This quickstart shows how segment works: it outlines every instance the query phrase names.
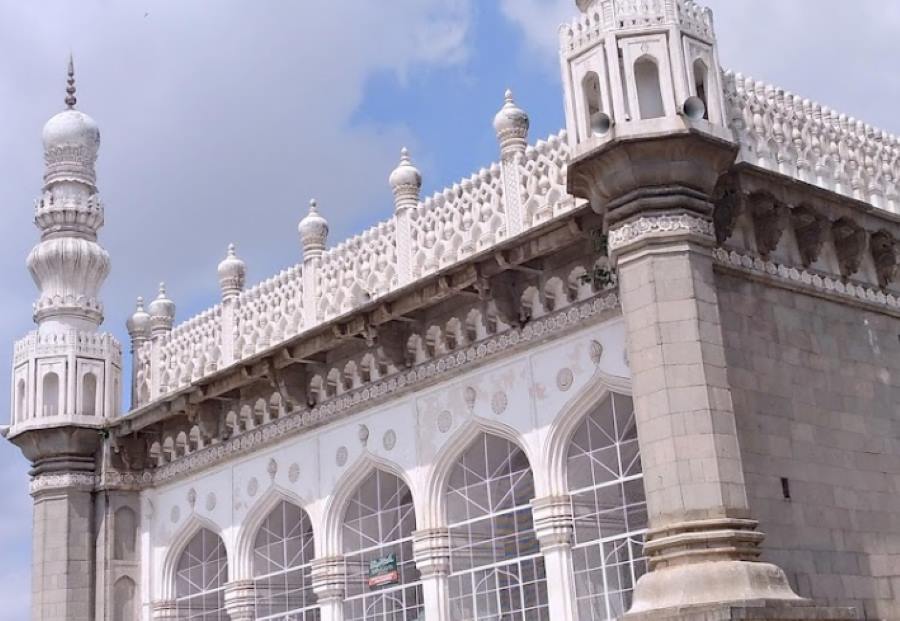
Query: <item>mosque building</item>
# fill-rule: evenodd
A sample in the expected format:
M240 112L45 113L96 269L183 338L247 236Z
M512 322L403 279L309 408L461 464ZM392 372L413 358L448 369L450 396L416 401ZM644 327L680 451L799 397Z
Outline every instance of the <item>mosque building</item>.
M39 621L417 621L667 621L900 619L900 144L898 138L812 101L721 67L711 11L689 0L576 0L573 21L559 30L565 130L531 142L528 117L509 91L493 121L500 159L430 197L421 196L422 177L406 149L390 176L394 211L373 228L338 244L329 243L328 206L312 203L299 224L300 262L251 287L234 245L217 268L222 298L195 317L179 322L164 285L128 318L130 378L117 339L101 330L104 314L99 292L112 263L98 236L106 215L94 171L101 141L97 123L77 106L72 64L64 109L43 127L45 174L34 217L41 236L26 261L40 292L32 310L36 327L14 346L10 425L2 432L29 460L34 507L32 620Z

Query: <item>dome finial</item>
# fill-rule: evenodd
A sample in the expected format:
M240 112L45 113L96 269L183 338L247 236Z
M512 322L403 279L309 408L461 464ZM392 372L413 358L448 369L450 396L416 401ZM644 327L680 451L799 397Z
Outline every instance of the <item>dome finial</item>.
M75 95L76 91L74 73L74 64L73 55L70 53L69 57L67 75L67 82L65 103L69 109L74 109L77 100Z
M324 217L319 214L317 200L311 199L309 205L309 212L300 222L298 227L304 254L304 259L316 257L320 256L324 250L329 230L328 224Z
M504 159L512 157L516 154L525 152L527 145L527 136L529 128L529 119L525 111L516 105L511 88L507 88L504 95L504 104L495 116L493 124L501 149L501 155Z
M228 245L227 256L218 266L218 272L219 282L222 293L223 299L230 299L238 295L243 291L246 277L246 265L241 259L237 257L235 244L232 243Z

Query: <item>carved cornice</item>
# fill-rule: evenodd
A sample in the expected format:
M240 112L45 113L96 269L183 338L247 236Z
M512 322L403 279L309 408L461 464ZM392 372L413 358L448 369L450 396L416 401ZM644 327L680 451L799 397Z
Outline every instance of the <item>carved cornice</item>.
M852 302L864 304L877 310L900 313L900 296L885 292L869 285L844 281L838 276L821 274L810 270L780 264L747 254L743 254L736 251L719 248L712 253L717 265L737 270L751 276L764 278L782 286L804 291L820 296L831 298L840 303Z
M97 476L89 473L79 473L58 473L37 475L31 479L29 492L33 496L43 492L57 490L93 491L97 481Z
M313 590L321 603L330 600L343 600L345 586L346 570L344 556L332 556L313 559L311 563L311 577Z
M413 554L417 568L424 578L437 575L447 575L450 571L450 534L448 528L435 528L415 531L413 535Z
M574 518L571 500L570 496L552 496L532 500L533 521L536 536L544 551L557 547L571 545L574 528Z
M713 242L715 234L713 222L709 219L686 213L680 214L663 214L642 216L634 220L625 222L609 231L609 248L611 253L620 253L624 248L656 238L663 238L678 235L688 235L700 237Z
M520 328L512 328L458 351L447 354L336 396L310 409L305 408L224 441L161 466L152 473L152 485L158 485L188 475L223 461L257 450L261 447L290 437L354 412L370 407L374 404L436 381L448 375L495 358L502 354L524 348L533 343L596 321L603 314L619 307L618 295L607 291L591 299L537 319Z

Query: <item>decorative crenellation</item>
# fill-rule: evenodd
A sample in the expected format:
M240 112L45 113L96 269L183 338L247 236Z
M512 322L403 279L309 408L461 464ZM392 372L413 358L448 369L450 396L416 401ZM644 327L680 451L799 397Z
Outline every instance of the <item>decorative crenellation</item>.
M518 176L519 184L517 190L522 208L525 229L529 228L551 219L572 211L584 205L585 201L569 195L566 189L567 177L567 165L571 158L571 150L566 129L557 134L549 136L546 140L540 140L525 150L524 156L518 158L515 162L519 172Z
M777 87L731 72L725 72L724 88L730 126L740 146L740 160L829 190L895 213L900 213L900 188L900 144L897 137L863 122Z
M424 200L411 214L411 257L413 278L420 278L464 259L505 239L507 235L501 166L496 163Z
M71 329L73 330L43 334L37 331L32 331L25 337L17 341L14 346L14 367L33 357L47 357L63 355L73 352L76 356L95 357L110 360L117 365L121 365L121 347L117 340L112 335Z
M570 57L575 55L602 42L607 33L654 28L663 28L668 26L677 25L684 31L708 42L713 38L713 23L711 11L690 0L577 0L582 13L570 23L560 28L561 49Z
M157 397L189 385L194 380L274 346L302 332L402 287L400 247L407 248L411 278L421 278L457 263L510 237L535 227L585 205L566 193L566 167L571 155L565 130L516 153L507 161L499 162L403 210L408 238L403 244L398 237L397 218L385 221L315 256L317 261L291 267L239 294L237 279L229 280L228 312L221 303L182 324L135 348L134 359L138 406L145 405ZM405 159L392 180L396 183L419 174ZM309 215L301 226L310 244L311 227ZM328 227L316 210L317 230ZM315 285L314 291L305 292L304 281ZM304 269L314 270L312 279L304 278ZM305 303L313 306L311 315L304 312ZM327 291L330 295L317 295L315 291ZM320 230L315 240L324 239ZM303 317L315 317L314 324Z
M202 422L167 429L162 438L153 441L148 451L149 458L157 465L152 474L153 484L158 485L243 454L368 407L383 400L474 364L487 360L597 319L618 308L618 295L611 291L592 293L590 285L582 285L581 293L573 303L562 303L558 310L546 311L521 327L508 327L499 322L487 322L481 319L474 326L482 336L477 341L461 342L457 348L446 348L438 341L415 352L420 355L410 367L399 366L384 375L362 373L346 379L337 366L326 374L331 381L323 382L321 373L309 381L308 390L314 406L299 405L293 412L287 412L279 393L238 404L226 412L223 425L204 428ZM361 369L363 360L373 360L374 352L370 351L344 365L344 369ZM418 344L421 338L410 338ZM491 323L497 327L490 331Z
M359 235L352 237L324 253L319 267L320 291L326 291L331 293L318 299L317 316L320 321L325 321L388 293L398 287L394 221L385 221Z

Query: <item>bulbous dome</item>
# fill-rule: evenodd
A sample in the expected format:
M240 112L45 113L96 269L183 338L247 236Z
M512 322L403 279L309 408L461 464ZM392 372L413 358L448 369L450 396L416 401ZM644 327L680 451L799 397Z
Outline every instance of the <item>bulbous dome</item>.
M329 230L328 222L319 214L316 201L311 199L310 204L309 213L301 220L298 226L298 230L304 250L319 250L324 249Z
M50 153L59 148L80 148L86 150L89 155L95 156L100 147L100 134L98 125L90 116L78 110L72 109L67 109L53 116L44 126L42 133L42 137L45 153Z
M135 312L130 316L126 322L126 326L129 336L133 339L137 337L144 337L149 336L151 327L151 317L149 313L144 310L144 301L142 297L138 297Z
M504 133L513 132L527 134L530 123L527 113L516 105L511 90L507 90L505 94L505 103L495 116L493 124L498 136L502 138Z
M237 257L234 243L230 244L226 258L218 264L218 275L223 294L238 293L243 290L246 274L246 265L243 260Z
M174 321L176 309L175 303L167 297L165 283L160 283L158 296L148 305L148 311L150 315L153 328L157 328L170 329Z
M401 159L399 164L392 172L389 178L389 182L392 188L413 187L417 189L421 188L422 180L422 176L420 172L412 163L408 150L404 147L401 151Z

